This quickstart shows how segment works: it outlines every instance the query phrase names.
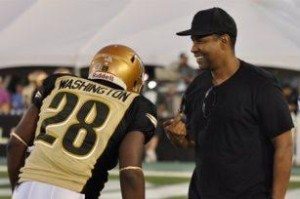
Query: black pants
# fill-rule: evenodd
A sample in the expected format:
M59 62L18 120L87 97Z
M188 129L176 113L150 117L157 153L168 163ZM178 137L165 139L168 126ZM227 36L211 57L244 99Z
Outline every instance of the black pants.
M196 186L200 183L197 182L197 175L196 168L193 173L189 187L188 196L189 199L201 199L200 194L199 196L200 192L198 189L198 186Z

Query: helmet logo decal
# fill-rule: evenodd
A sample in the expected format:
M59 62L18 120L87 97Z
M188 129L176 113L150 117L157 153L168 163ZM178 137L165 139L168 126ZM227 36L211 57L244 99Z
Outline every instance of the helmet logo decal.
M103 65L101 69L102 72L107 72L109 67L108 65Z
M107 72L109 68L109 64L112 63L112 57L108 56L105 56L104 61L104 63L101 67L101 71L103 72Z

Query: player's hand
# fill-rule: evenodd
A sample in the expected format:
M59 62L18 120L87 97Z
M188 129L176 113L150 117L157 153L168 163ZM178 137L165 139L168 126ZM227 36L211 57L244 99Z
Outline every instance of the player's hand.
M174 145L180 147L186 147L190 146L191 142L187 137L186 127L184 122L183 121L183 115L184 114L180 113L173 118L163 123L163 126L167 136Z

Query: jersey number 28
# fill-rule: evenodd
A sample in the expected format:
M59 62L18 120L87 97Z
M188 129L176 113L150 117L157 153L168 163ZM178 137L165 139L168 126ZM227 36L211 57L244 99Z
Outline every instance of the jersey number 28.
M40 133L37 137L38 140L42 140L49 144L53 144L57 138L51 135L46 133L46 127L49 125L60 123L66 120L71 114L76 114L76 118L78 121L78 123L70 125L64 133L62 140L62 145L64 149L72 154L82 156L87 155L93 148L96 142L97 135L94 128L98 128L102 126L107 118L109 111L109 107L102 102L93 100L89 100L84 103L79 109L76 113L73 113L78 103L78 97L74 94L66 92L60 92L55 95L48 108L58 108L64 97L66 97L66 102L61 110L55 115L51 117L45 119L41 124ZM80 146L75 145L74 143L78 135L81 130L86 131L85 136L81 142ZM89 114L93 107L95 107L96 113L92 122L88 122Z

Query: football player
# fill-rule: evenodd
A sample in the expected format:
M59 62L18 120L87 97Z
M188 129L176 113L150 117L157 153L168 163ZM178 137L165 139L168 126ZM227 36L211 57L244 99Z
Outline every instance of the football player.
M91 62L88 79L81 78L67 74L56 74L48 77L44 82L42 87L35 95L34 102L29 108L18 125L12 133L8 146L8 170L14 199L65 199L98 198L108 177L108 170L113 169L119 161L121 191L123 198L145 198L144 178L142 168L142 160L144 145L152 137L157 123L155 106L140 94L143 83L144 67L140 58L132 49L121 45L111 45L103 48L97 53ZM29 155L26 159L26 152L30 145L34 145Z

